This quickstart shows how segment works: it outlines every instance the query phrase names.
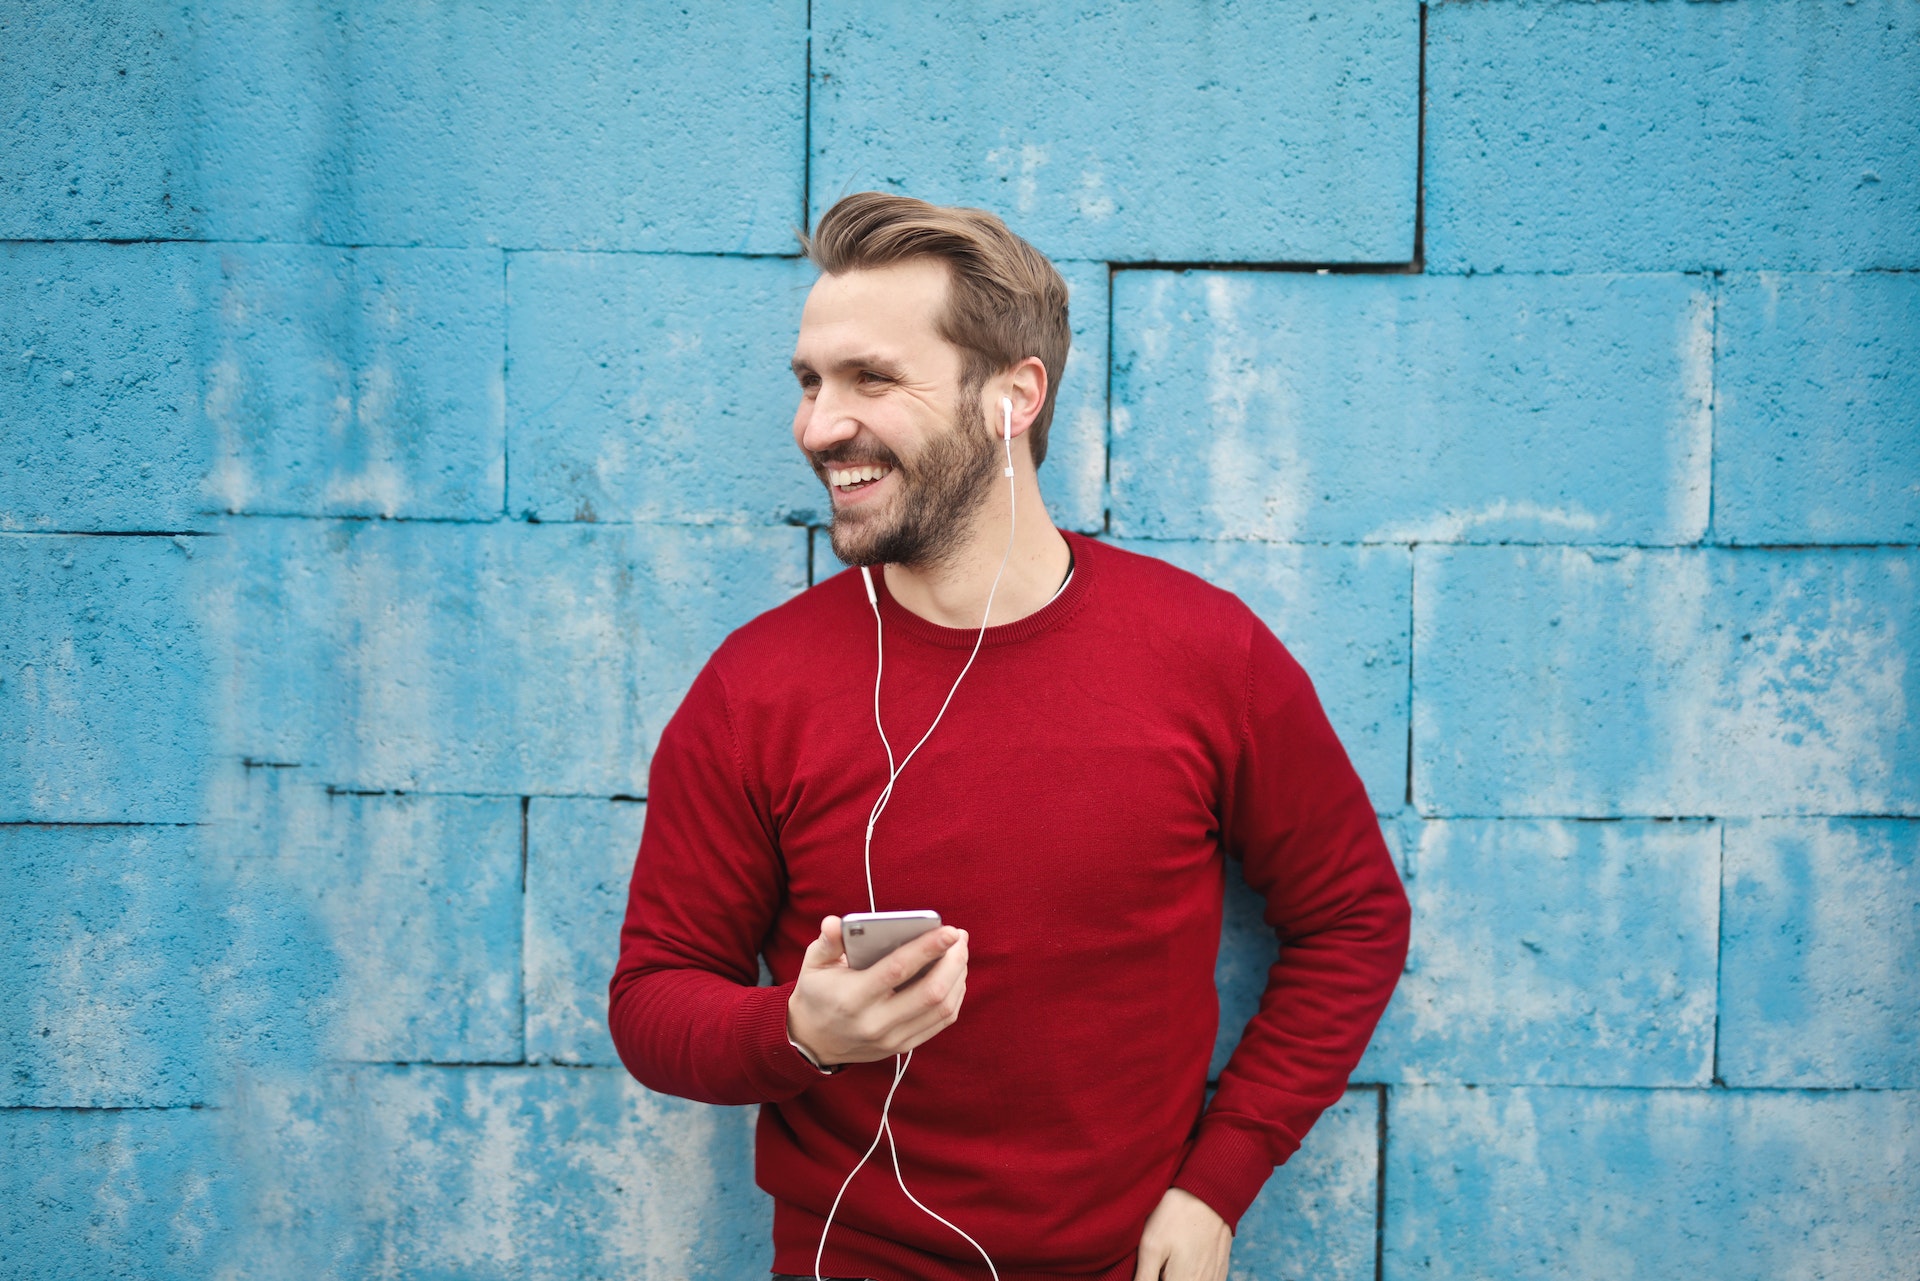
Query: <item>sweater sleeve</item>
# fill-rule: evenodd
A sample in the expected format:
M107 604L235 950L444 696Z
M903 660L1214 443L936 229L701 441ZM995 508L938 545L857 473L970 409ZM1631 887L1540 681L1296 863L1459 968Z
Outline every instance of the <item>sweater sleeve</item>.
M1340 1098L1401 975L1408 944L1410 907L1368 796L1321 707L1307 675L1258 619L1252 623L1246 720L1221 816L1223 844L1244 862L1246 882L1265 898L1265 920L1281 939L1259 1006L1227 1064L1174 1185L1195 1194L1235 1227L1273 1169L1291 1156L1321 1112Z
M736 742L724 684L710 660L665 729L650 767L647 813L631 883L616 969L610 984L609 1028L616 1048L632 1076L653 1090L710 1103L743 1104L788 1100L824 1076L787 1040L786 1009L793 984L758 987L758 954L784 891L784 873L770 818L755 801Z

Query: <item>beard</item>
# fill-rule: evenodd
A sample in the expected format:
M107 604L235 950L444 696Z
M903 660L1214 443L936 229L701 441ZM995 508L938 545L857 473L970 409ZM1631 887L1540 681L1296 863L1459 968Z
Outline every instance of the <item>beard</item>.
M835 556L848 566L869 566L891 563L922 568L938 565L959 554L970 520L1000 467L995 443L986 432L961 430L957 424L932 439L909 466L885 448L863 450L852 443L810 457L824 484L827 465L885 464L892 467L898 490L884 510L834 509L829 539Z

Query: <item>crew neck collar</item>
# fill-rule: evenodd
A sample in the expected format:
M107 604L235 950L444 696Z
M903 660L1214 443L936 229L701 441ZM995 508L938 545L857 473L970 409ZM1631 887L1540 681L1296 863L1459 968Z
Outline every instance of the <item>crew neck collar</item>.
M1077 613L1087 597L1097 573L1098 546L1095 539L1070 531L1060 530L1069 547L1072 568L1064 587L1043 607L1016 621L986 628L982 648L1017 643L1045 633ZM889 592L884 573L876 572L873 577L879 607L884 624L934 646L971 649L980 635L979 627L951 628L930 621L905 608Z

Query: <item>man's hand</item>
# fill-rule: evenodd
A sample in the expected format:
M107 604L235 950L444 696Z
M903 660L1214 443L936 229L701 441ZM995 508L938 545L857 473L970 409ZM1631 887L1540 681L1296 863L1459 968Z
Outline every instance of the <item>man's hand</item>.
M1169 1189L1146 1222L1137 1258L1136 1281L1226 1281L1232 1238L1230 1227L1203 1201L1180 1188Z
M819 937L807 947L798 981L788 1003L788 1035L824 1066L875 1061L910 1051L954 1023L964 998L968 956L966 931L945 925L906 943L866 970L852 970L845 957L839 916L825 917ZM931 962L934 968L916 981L908 981Z

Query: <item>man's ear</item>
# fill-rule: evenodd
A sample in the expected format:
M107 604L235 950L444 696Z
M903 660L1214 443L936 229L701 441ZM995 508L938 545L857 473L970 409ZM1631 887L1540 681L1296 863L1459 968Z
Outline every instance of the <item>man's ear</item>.
M1015 437L1023 435L1036 419L1045 403L1048 386L1047 372L1044 363L1037 357L1027 357L994 382L1000 388L991 395L990 417L995 439L1000 437L1002 425L1000 400L1003 396L1013 401L1012 432Z

